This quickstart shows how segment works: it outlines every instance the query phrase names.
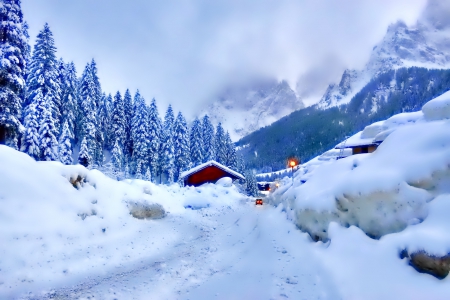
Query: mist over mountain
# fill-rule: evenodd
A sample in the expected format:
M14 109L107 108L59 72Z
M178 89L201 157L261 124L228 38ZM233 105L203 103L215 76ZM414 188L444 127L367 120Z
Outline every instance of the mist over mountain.
M228 130L232 139L237 140L250 133L262 127L269 125L283 117L295 111L304 107L302 100L298 97L286 81L266 80L256 80L245 85L230 86L212 103L202 111L201 115L208 114L213 122L217 123L221 122L226 130Z
M439 1L430 1L416 24L408 27L402 20L390 25L382 40L373 47L368 60L363 69L348 69L344 71L339 81L329 85L321 99L317 104L291 114L272 124L241 139L237 144L251 167L265 172L284 168L284 160L290 156L296 156L306 161L335 146L336 142L359 131L372 122L389 118L393 114L420 110L424 103L450 89L450 23L448 19L450 12L450 4Z
M378 44L373 47L369 60L363 69L359 70L345 70L339 83L334 83L329 85L319 104L320 108L325 108L348 103L357 92L364 86L375 76L386 71L403 67L409 67L414 66L432 69L447 69L450 65L450 23L447 18L450 14L450 5L442 1L433 0L429 2L422 15L414 26L407 26L403 21L399 21L389 26L384 37Z

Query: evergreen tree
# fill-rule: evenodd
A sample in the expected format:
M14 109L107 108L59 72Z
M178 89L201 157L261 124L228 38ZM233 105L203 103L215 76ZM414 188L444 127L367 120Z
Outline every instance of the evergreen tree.
M244 160L242 156L243 155L237 155L237 166L236 171L241 174L244 175L245 173L245 165ZM240 179L238 180L239 184L244 184L246 180Z
M63 164L68 165L72 164L73 159L72 156L72 150L73 136L69 127L69 121L66 119L63 125L62 132L60 136L59 143L59 159Z
M70 135L73 141L76 141L75 132L75 124L78 112L78 92L77 88L78 86L78 82L75 65L72 61L65 66L65 81L64 91L62 94L62 105L63 125L66 121L68 123L67 127L70 132Z
M234 170L237 170L237 159L235 146L233 142L232 142L229 134L227 131L225 141L226 139L226 166Z
M54 42L53 35L47 23L45 24L44 29L40 31L37 37L32 57L30 63L29 72L27 80L27 95L26 104L28 105L36 101L37 94L42 94L45 103L48 103L53 123L54 123L52 135L59 136L59 130L61 119L61 113L60 109L61 101L60 97L61 93L59 79L58 63L56 59L56 49Z
M151 168L147 167L145 175L145 178L143 178L147 181L152 181L152 179L150 169Z
M192 164L194 167L200 165L203 161L203 143L202 128L201 123L198 118L196 118L193 123L191 128L190 137L190 157Z
M217 128L215 138L216 160L217 162L225 165L227 160L226 155L227 149L226 142L226 138L224 130L220 122L217 126Z
M105 137L102 139L102 143L100 146L102 150L106 147L106 143L108 132L107 134L109 119L107 104L107 96L103 93L101 98L100 100L98 112L98 131L102 132L102 137Z
M97 67L96 63L94 59L93 58L90 64L90 68L92 79L92 90L93 88L92 95L93 99L94 99L95 107L98 111L98 109L100 105L100 101L102 96L102 92L100 83L99 78L97 72Z
M94 159L94 163L100 166L103 162L103 154L104 140L105 140L103 131L98 126L100 125L98 121L98 115L102 98L102 92L100 83L99 78L97 72L97 67L96 63L94 59L92 59L90 66L91 75L92 79L92 96L94 100L96 117L96 126L95 136Z
M189 142L189 136L187 124L185 119L181 112L179 112L174 126L174 140L175 162L175 180L178 181L180 174L184 171L188 170L190 164L189 149L190 151Z
M112 126L112 135L115 142L113 149L118 142L123 154L123 142L125 138L125 131L126 123L124 107L124 102L119 90L114 97L113 106L113 111L111 120Z
M133 103L131 95L128 89L127 89L124 96L124 102L125 124L125 130L124 151L124 155L125 159L127 162L131 160L133 150L132 129L131 131L132 124L132 120L134 113Z
M97 133L97 113L95 105L95 95L93 87L93 82L91 69L91 65L87 64L82 75L80 82L79 92L80 100L80 121L79 127L81 131L80 134L83 138L82 140L85 144L89 155L89 160L85 160L90 164L85 166L91 167L95 164L97 164L98 154L101 149L97 149L97 139L96 141ZM88 157L84 153L84 158Z
M25 131L22 136L21 148L20 150L25 153L32 157L36 160L39 160L40 156L39 139L39 123L38 119L42 112L38 110L42 110L43 97L40 89L35 96L34 101L26 107L25 117L24 121Z
M138 179L143 179L143 175L142 168L143 167L142 162L139 162L137 165L135 174L135 178Z
M154 182L156 178L160 173L159 156L161 136L162 125L159 116L156 104L156 100L153 99L148 109L148 126L149 142L150 140L148 151L149 159L149 163L151 170L151 175Z
M203 134L202 132L203 140L203 162L205 162L216 159L215 158L215 149L214 142L215 138L214 127L211 122L207 114L203 118L202 122L202 126Z
M173 110L170 104L165 115L163 130L160 160L161 160L162 171L166 174L167 178L167 183L171 185L174 181L175 167L175 159L173 138L174 130L174 117Z
M107 123L106 123L104 128L105 136L105 149L110 150L112 150L114 142L114 135L112 123L112 118L114 107L113 98L111 94L108 94L108 95L105 100L105 104L107 117Z
M251 170L245 172L246 184L246 192L248 196L257 197L259 194L259 192L256 179L255 176Z
M122 171L123 163L123 157L122 146L118 138L115 142L112 152L111 162L113 167L113 171L116 176Z
M21 9L20 0L0 0L0 144L5 143L17 149L17 141L21 126L21 110L25 88L24 79L26 72L27 55L29 51L27 27L23 20L23 15Z
M89 137L85 136L82 141L81 144L78 159L79 164L80 164L88 168L92 166L92 158L90 154L90 152L88 148L88 141L87 143L88 138Z
M63 101L64 94L66 93L66 89L68 84L67 81L67 72L66 65L61 57L56 63L57 71L57 76L58 84L60 88L59 90L59 94L55 102L56 109L60 112L60 115L59 124L54 124L57 126L61 126L62 127L57 127L57 131L58 135L61 132L63 123L64 122Z
M54 161L58 160L58 143L55 134L56 131L52 116L50 103L44 100L44 107L43 118L39 126L39 145L41 156L41 160L46 161Z
M132 158L133 163L136 167L136 174L137 178L141 179L148 161L148 149L150 141L149 138L148 129L147 108L145 104L145 100L140 95L139 91L137 91L134 98L134 115L132 119L132 123L131 134L133 142L133 149Z

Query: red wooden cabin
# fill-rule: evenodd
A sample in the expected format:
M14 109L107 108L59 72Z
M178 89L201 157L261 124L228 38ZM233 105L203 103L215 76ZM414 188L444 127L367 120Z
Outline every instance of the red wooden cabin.
M239 179L245 179L245 177L237 172L230 169L215 161L209 161L192 169L182 173L180 177L184 180L185 185L197 186L201 185L205 183L213 183L217 182L221 178L225 177L229 177L234 180Z

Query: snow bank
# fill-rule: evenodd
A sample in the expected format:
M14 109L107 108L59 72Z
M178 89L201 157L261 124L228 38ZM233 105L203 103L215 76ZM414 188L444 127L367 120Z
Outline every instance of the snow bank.
M352 226L347 229L335 223L331 223L328 230L331 239L331 243L317 249L317 253L333 276L343 299L428 299L439 300L450 299L450 277L439 280L430 275L418 273L409 264L409 260L400 256L401 250L406 250L410 253L423 250L432 255L441 256L450 253L450 237L448 233L450 229L450 195L442 195L429 203L429 214L423 223L407 227L404 231L387 235L378 240L369 239L359 228Z
M314 171L310 172L309 167L300 170L295 174L292 186L278 189L271 195L270 200L275 205L282 203L299 228L309 233L315 239L327 240L329 222L336 222L345 227L354 225L360 228L369 236L378 238L389 233L402 231L410 224L419 223L426 218L428 211L427 203L442 193L450 193L450 122L445 120L426 122L421 112L397 115L384 122L379 122L365 131L371 135L380 134L381 129L394 129L374 153L356 155L339 160L320 164L312 164Z
M88 170L81 166L67 166L54 162L36 162L28 156L5 146L0 147L0 299L13 298L25 292L50 288L54 288L84 279L87 275L106 274L112 269L138 263L171 247L181 237L168 226L168 220L193 212L185 209L186 203L194 200L217 206L226 206L235 205L242 197L234 186L229 187L209 185L198 188L182 188L177 185L168 186L158 186L142 180L126 180L120 182L110 179L97 170ZM155 208L159 207L160 218L164 210L168 217L156 220L149 220L147 215L142 219L135 218L129 213L137 208L151 208L151 213L156 213Z
M422 110L424 114L425 119L429 121L446 119L450 119L450 91L449 91L430 101L423 106Z

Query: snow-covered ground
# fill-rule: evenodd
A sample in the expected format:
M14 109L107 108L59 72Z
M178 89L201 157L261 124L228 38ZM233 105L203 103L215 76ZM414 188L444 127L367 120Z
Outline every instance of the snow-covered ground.
M431 275L420 273L409 265L412 254L423 251L434 257L445 257L450 251L450 99L449 92L425 105L422 111L413 115L401 114L367 129L365 134L377 135L386 126L389 133L375 153L357 155L338 160L317 158L303 165L291 179L282 180L279 188L267 198L272 205L257 206L226 180L200 187L158 186L142 180L115 181L96 171L77 166L65 166L55 162L36 162L26 155L5 146L0 147L0 299L332 299L450 299L450 277L441 280ZM137 215L148 212L152 217L145 219L134 218L130 213ZM334 157L335 151L321 157Z
M307 235L298 231L281 210L269 206L257 207L246 197L238 193L234 186L208 184L199 188L188 188L156 186L146 181L115 181L96 171L90 171L80 166L64 166L58 163L36 162L24 154L0 145L0 201L2 209L0 213L0 299L7 299L200 299L262 299L267 298L338 299L338 291L323 265L314 253L316 247L310 241ZM167 213L164 218L147 220L133 218L129 212L136 203L160 203ZM79 177L85 178L84 183L75 188L70 181Z

